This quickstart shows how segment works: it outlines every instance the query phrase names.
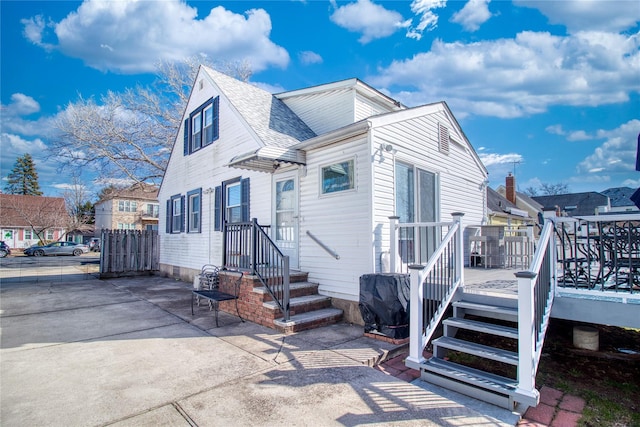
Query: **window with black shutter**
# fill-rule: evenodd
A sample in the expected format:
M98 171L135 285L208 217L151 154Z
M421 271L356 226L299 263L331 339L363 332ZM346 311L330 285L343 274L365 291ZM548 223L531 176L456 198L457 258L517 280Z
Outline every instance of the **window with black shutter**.
M215 199L214 203L215 215L215 230L218 231L222 230L222 225L225 221L231 223L248 222L250 219L250 195L249 178L236 178L222 183L222 185L215 188Z
M193 111L185 121L184 126L184 155L189 155L211 144L219 138L219 97L215 97L210 99Z

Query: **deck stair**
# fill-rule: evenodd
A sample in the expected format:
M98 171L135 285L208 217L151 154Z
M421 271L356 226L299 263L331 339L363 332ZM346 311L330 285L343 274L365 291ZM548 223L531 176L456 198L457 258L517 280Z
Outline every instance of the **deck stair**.
M290 317L288 322L283 321L282 314L266 288L262 286L254 287L253 292L262 302L261 310L264 322L258 322L265 324L269 323L276 329L286 333L290 333L320 327L339 322L342 318L343 311L331 306L331 298L318 294L318 284L309 282L307 273L293 271L290 275Z
M461 293L462 299L452 302L452 316L442 320L442 336L432 340L432 357L421 365L422 379L445 388L512 410L518 410L517 406L536 404L520 397L517 392L516 368L518 361L517 347L518 337L517 320L518 314L514 299L486 296L475 299L473 295Z

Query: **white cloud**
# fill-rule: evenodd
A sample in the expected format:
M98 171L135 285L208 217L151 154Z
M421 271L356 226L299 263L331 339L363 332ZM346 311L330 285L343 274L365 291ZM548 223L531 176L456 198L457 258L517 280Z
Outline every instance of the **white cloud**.
M299 53L299 59L301 63L305 65L322 63L323 62L323 58L318 54L312 51L304 51Z
M549 23L564 25L572 33L580 31L622 31L636 26L640 19L639 7L636 0L573 0L551 1L529 0L514 0L514 5L537 9L549 19Z
M419 22L417 26L411 26L407 33L407 37L417 39L415 40L420 40L424 31L432 31L437 27L438 15L434 13L434 9L444 8L447 4L447 0L412 0L411 9L419 18Z
M287 51L270 40L271 26L270 16L262 9L250 9L244 15L233 13L220 6L211 9L206 17L199 19L197 9L180 0L164 0L159 2L127 0L114 1L102 0L85 0L77 9L59 22L46 26L44 17L38 16L23 21L25 37L34 43L48 49L55 48L68 56L81 59L89 66L99 70L126 73L152 72L159 59L173 61L201 54L224 61L249 60L255 72L271 66L285 67L290 60ZM46 38L53 38L56 43L43 43ZM56 36L46 33L51 26Z
M379 69L379 75L368 77L368 82L384 90L407 105L417 105L444 99L460 115L470 114L508 118L544 113L552 105L585 106L596 106L629 101L629 93L640 90L637 74L640 64L640 33L630 37L621 34L601 33L582 33L566 37L555 36L545 32L527 32L518 33L515 39L500 39L470 43L434 41L430 51L417 54L410 59L393 61L388 67ZM400 91L392 91L395 86Z
M640 120L634 119L613 130L600 130L596 132L595 138L606 140L603 144L596 148L592 154L581 161L577 167L579 173L598 173L602 174L627 173L635 170L635 163L637 151L637 140L640 129Z
M352 32L362 33L359 43L366 44L373 40L390 36L399 29L409 27L411 20L403 21L402 15L398 12L389 10L368 0L358 0L354 3L350 3L341 7L337 7L330 17L331 21L340 26Z
M515 161L515 163L521 163L523 159L521 155L516 153L510 153L506 154L479 154L481 160L486 167L497 165L501 165L508 164L513 165Z
M552 125L545 128L546 131L551 134L558 135L565 135L566 133L560 124L555 124L557 125Z
M590 140L593 138L592 137L588 135L585 131L581 130L577 131L571 132L567 135L567 140L570 141L581 141Z
M478 30L483 23L490 19L492 15L488 7L491 0L469 0L462 9L453 15L451 21L462 25L465 30L472 32Z

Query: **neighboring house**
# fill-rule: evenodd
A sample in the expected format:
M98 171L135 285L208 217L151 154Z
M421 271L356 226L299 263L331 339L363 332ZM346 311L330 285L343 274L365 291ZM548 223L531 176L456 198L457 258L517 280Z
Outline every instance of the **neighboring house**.
M355 78L275 95L203 66L199 70L159 192L161 211L160 225L161 269L162 273L190 280L207 263L222 264L222 222L242 222L256 218L260 225L269 226L272 239L289 258L291 268L308 272L310 281L319 283L319 294L331 297L336 304L351 306L348 311L358 317L359 279L361 275L382 271L382 256L389 251L389 217L398 215L401 222L452 221L452 212L465 212L464 221L479 224L483 218L487 171L444 101L409 109ZM347 320L358 321L346 313Z
M114 190L107 195L106 197L95 204L95 232L97 236L103 229L148 230L157 230L159 219L158 188L147 184L139 183L127 188Z
M542 205L544 210L551 210L555 209L557 216L567 216L571 217L580 216L596 215L610 212L611 207L609 197L597 192L585 192L581 193L577 193L542 196L534 196L533 199Z
M609 197L611 207L610 210L611 213L617 213L632 212L636 213L640 210L631 199L631 197L636 190L628 187L618 187L614 188L610 188L601 192L605 196Z
M26 248L38 243L42 240L49 242L59 240L65 236L65 228L69 221L64 199L57 197L33 196L25 195L0 194L0 220L1 240L5 241L11 248Z
M517 191L516 179L510 172L505 179L505 185L501 185L497 187L496 191L510 202L515 205L516 208L526 212L530 218L534 219L538 223L542 222L539 219L543 211L544 206L525 194Z
M487 186L487 200L488 220L487 225L501 225L516 228L537 223L537 216L532 218L529 213L519 208L496 191Z

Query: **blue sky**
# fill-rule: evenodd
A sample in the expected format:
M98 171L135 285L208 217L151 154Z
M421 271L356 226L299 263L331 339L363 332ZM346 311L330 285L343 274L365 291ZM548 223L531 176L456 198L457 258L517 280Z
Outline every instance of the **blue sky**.
M45 195L58 195L71 184L69 174L61 171L46 149L55 117L80 96L87 98L152 82L158 60L178 60L196 55L219 61L249 60L254 71L252 82L276 93L356 77L410 107L445 100L488 169L491 187L502 185L508 172L515 172L518 188L539 187L541 183L567 183L570 192L597 191L620 186L640 188L640 172L635 170L637 140L640 129L640 3L634 0L560 1L419 0L407 1L238 1L224 2L161 0L152 1L1 1L1 141L0 176L5 179L17 157L29 151L35 159ZM100 190L88 169L84 175L91 193Z

